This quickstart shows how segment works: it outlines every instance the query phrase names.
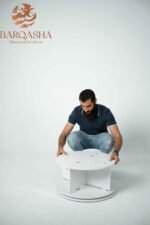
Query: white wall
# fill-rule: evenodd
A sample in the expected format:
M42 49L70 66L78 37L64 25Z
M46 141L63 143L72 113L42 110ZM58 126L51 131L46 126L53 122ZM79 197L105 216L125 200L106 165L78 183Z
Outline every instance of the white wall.
M69 114L72 110L74 106L78 105L78 98L79 92L86 88L90 88L94 90L97 96L98 102L110 107L115 116L124 138L124 150L132 152L141 151L149 151L149 120L150 109L149 104L150 100L149 85L150 80L149 76L150 70L149 64L150 52L150 47L149 43L150 37L150 2L141 0L132 0L128 1L114 0L71 1L67 0L57 1L59 0L52 1L32 0L30 2L37 12L37 19L35 23L29 30L50 30L52 33L52 40L46 41L42 44L11 44L6 40L0 40L0 150L11 151L17 150L22 151L56 151L57 147L57 140L58 136L66 122ZM11 12L14 7L23 1L7 1L0 1L0 30L17 30L21 29L16 26L11 19Z

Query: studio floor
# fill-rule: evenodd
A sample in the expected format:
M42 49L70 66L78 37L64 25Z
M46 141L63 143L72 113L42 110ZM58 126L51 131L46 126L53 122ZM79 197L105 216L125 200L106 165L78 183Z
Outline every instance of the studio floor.
M116 190L116 194L111 198L104 201L89 203L74 202L69 200L64 199L58 196L56 192L56 182L61 173L61 169L55 164L55 153L37 152L0 152L0 225L72 225L114 225L118 224L127 225L149 225L150 219L150 209L149 205L150 193L150 165L149 161L150 157L150 153L133 153L121 152L121 159L120 163L112 168L112 177Z

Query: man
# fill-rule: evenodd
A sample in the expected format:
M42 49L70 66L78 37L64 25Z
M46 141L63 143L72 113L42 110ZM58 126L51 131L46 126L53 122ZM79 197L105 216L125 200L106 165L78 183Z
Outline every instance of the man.
M85 89L80 93L79 97L80 105L74 108L74 109L70 115L68 121L59 137L59 141L57 155L58 156L62 154L67 154L64 149L64 146L67 141L72 150L79 151L90 148L100 149L103 152L107 154L111 152L110 160L115 160L116 165L120 161L119 156L119 152L121 148L122 144L122 137L113 115L109 108L105 107L105 106L100 104L96 104L96 100L95 93L89 89ZM80 126L80 130L78 131L71 132L74 127L76 123Z

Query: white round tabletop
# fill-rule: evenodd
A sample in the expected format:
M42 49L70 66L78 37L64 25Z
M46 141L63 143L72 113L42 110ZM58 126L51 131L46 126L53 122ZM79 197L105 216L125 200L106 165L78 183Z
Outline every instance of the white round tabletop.
M114 160L112 161L109 160L110 155L101 152L100 150L96 149L85 149L87 150L79 151L73 151L68 153L68 155L65 155L63 154L57 157L56 158L56 162L63 168L65 168L77 170L97 170L113 166L115 162Z

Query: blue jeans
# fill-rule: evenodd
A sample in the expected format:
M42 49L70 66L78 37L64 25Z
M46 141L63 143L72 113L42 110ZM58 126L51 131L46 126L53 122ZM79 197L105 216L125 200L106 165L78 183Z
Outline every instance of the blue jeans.
M95 148L93 149L98 149L105 153L110 153L114 146L114 141L113 137L107 132L105 132L95 135L91 135L84 133L86 132L80 131L73 131L68 135L67 140L68 144L72 150L76 151L80 151L86 149Z

